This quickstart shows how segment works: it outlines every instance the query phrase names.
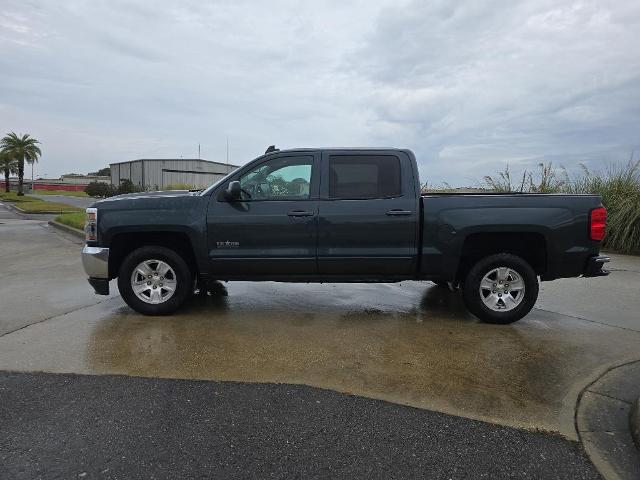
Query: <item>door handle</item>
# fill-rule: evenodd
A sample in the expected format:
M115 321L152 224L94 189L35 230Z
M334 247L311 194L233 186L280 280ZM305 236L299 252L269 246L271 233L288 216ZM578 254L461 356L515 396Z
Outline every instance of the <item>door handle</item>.
M301 210L295 210L288 212L287 216L294 217L303 217L314 216L314 212Z
M411 215L412 211L396 209L386 211L386 215L391 216L404 216Z

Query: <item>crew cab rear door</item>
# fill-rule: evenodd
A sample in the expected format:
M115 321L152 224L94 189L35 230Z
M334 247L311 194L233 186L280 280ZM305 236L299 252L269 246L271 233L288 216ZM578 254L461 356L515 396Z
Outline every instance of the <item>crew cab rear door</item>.
M345 151L323 151L321 169L322 173L319 204L318 267L320 274L362 278L408 276L415 272L417 257L417 235L419 206L413 178L413 169L410 158L401 151Z

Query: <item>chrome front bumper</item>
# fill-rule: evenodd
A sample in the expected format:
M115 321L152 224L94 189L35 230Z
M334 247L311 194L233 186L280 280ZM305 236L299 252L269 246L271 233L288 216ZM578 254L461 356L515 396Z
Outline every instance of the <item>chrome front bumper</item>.
M85 246L82 251L82 261L84 269L88 276L92 278L99 278L108 279L109 274L108 270L109 248L95 247Z
M96 294L109 295L109 271L108 266L109 252L108 248L85 246L82 251L82 261L84 269L89 278L88 281L94 288Z

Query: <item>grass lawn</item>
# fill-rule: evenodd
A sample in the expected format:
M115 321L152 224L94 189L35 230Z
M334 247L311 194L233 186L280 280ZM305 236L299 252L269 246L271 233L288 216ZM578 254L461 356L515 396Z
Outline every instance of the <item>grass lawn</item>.
M83 210L63 203L43 201L37 201L21 202L17 202L16 207L20 208L26 213L56 213L79 212L83 212Z
M85 217L85 212L74 212L72 213L67 213L60 215L55 218L55 221L77 229L82 230L84 229Z
M89 197L84 191L77 191L55 190L42 190L36 189L31 193L39 195L59 195L79 197Z
M50 202L35 198L27 195L19 196L14 192L7 193L3 192L0 195L0 200L14 203L15 205L26 213L55 213L78 212L83 212L83 209L75 207L62 203L54 202Z

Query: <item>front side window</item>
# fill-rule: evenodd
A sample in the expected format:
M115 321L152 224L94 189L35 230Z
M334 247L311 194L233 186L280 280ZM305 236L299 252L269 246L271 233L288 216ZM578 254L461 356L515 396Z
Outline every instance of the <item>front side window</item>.
M400 161L396 156L386 155L331 155L329 159L329 197L333 199L367 199L396 197L401 195Z
M277 158L266 162L239 177L243 197L247 200L304 200L309 199L313 156L297 156Z

